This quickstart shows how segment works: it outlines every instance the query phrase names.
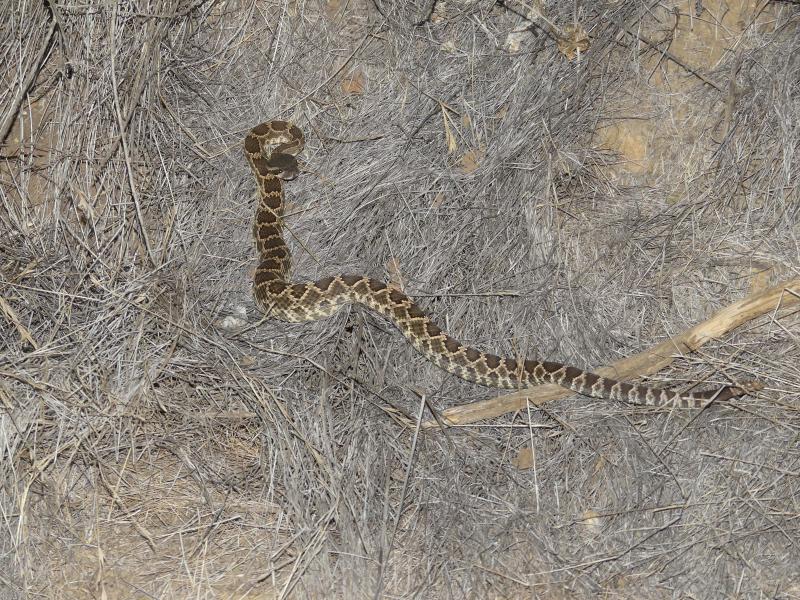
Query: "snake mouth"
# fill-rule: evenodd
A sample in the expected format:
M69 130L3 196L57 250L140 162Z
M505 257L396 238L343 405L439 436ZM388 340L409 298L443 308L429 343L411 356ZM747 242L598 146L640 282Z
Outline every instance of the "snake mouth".
M285 181L289 181L293 180L298 177L300 171L296 169L289 171L284 171L280 172L277 176L281 179Z

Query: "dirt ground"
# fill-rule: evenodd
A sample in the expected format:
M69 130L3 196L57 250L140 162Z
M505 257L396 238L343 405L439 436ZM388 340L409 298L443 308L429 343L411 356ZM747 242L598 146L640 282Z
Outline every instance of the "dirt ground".
M800 5L789 1L573 2L461 0L169 1L96 5L0 0L5 71L0 98L0 598L800 598L800 57ZM677 390L713 389L755 379L763 390L699 410L646 407L537 388L509 395L448 376L415 352L391 325L357 305L319 322L288 324L265 318L253 302L255 182L241 150L248 129L271 118L290 119L306 133L301 176L287 184L286 236L299 282L337 273L364 273L403 289L460 341L507 356L559 361Z

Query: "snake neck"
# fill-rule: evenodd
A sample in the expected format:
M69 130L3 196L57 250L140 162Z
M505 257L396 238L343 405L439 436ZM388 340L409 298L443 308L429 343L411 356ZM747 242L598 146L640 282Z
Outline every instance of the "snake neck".
M284 198L283 183L280 178L272 175L267 176L259 175L260 199L253 227L253 231L259 258L255 277L257 285L268 281L285 280L288 275L290 267L290 253L282 237L283 229L283 214Z

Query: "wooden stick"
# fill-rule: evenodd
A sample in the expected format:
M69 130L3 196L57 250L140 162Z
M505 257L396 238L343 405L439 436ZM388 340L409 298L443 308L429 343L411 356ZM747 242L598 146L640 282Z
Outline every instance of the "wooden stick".
M606 377L623 380L654 373L673 362L675 355L694 351L713 339L718 338L745 323L768 312L800 304L800 278L796 278L759 293L753 294L720 310L709 319L674 337L646 351L616 362L610 366L597 369L596 373ZM462 425L495 417L524 408L528 402L537 406L558 399L574 395L574 391L555 385L547 384L483 401L453 407L441 412L442 421L450 425ZM422 427L431 428L439 426L435 420L423 422Z

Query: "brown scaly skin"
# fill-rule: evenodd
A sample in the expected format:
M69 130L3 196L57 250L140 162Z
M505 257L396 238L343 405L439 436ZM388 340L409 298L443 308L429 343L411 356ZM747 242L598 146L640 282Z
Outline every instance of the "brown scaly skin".
M260 199L254 226L254 235L260 260L254 279L254 294L258 305L268 316L288 322L312 321L328 317L345 304L358 303L385 317L397 327L414 348L439 367L465 380L494 388L521 389L547 383L557 384L583 395L651 406L671 406L683 408L700 408L712 400L723 401L761 389L761 383L752 382L699 393L681 393L617 381L559 363L528 360L521 362L511 358L503 358L463 345L442 331L408 296L380 281L359 275L338 275L307 283L292 283L287 280L290 264L289 250L282 237L284 196L283 181L295 178L299 171L296 157L304 148L304 137L301 131L289 122L274 120L254 127L245 140L245 153L258 183Z

